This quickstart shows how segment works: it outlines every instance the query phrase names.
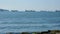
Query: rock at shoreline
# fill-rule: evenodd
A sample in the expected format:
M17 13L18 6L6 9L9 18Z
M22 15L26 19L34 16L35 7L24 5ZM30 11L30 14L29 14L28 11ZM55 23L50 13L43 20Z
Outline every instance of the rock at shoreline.
M17 33L11 32L5 34L60 34L60 30L47 30L49 31L37 32L23 32L19 33L21 32Z

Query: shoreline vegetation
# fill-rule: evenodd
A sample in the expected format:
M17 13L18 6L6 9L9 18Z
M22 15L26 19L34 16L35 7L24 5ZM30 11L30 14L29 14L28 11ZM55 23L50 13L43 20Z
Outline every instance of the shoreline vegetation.
M60 30L48 30L48 31L36 32L22 32L16 33L12 32L8 32L5 34L60 34Z
M60 12L60 10L50 11L43 11L45 10L40 11L30 10L25 10L22 12ZM7 11L16 12L21 12L23 11L15 10L10 10L4 9L0 9L1 12Z

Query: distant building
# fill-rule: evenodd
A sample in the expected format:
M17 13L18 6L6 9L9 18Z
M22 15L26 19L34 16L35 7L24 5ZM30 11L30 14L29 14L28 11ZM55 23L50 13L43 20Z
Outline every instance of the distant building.
M25 10L25 12L35 12L35 10Z
M60 10L56 10L56 12L60 12Z
M10 10L13 12L17 12L19 10Z

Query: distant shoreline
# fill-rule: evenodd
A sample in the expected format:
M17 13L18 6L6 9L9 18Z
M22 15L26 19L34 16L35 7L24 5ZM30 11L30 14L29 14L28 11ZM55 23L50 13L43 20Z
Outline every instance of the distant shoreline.
M22 12L60 12L60 10L56 10L52 11L54 10L51 11L47 10L49 11L45 10L47 11L43 10L38 11L34 10L25 10ZM20 12L19 10L10 10L4 9L0 9L1 12L6 11L17 12L19 11Z

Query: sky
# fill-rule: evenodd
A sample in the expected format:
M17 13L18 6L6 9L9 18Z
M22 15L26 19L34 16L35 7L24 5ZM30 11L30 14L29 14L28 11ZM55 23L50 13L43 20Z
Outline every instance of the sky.
M4 9L13 10L60 10L60 0L0 0L0 9Z

